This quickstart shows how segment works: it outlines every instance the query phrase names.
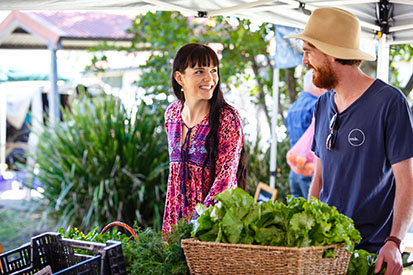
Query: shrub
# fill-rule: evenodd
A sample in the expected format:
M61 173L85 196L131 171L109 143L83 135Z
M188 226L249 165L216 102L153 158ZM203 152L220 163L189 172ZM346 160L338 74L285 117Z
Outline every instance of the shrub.
M157 229L161 226L167 177L168 160L167 141L164 131L163 110L155 104L149 106L142 102L134 112L127 111L118 99L111 96L104 96L92 99L82 96L78 99L72 101L70 110L62 110L63 121L50 128L45 127L40 137L36 155L39 172L38 178L42 181L48 214L58 218L58 226L73 225L81 229L105 225L115 220L120 220L131 224L136 220L143 226L152 226Z

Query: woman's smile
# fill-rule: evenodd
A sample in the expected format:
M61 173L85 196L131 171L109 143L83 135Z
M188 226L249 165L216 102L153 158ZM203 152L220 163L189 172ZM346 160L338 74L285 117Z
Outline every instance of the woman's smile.
M200 89L206 92L210 92L212 90L213 92L214 85L203 85L199 87Z

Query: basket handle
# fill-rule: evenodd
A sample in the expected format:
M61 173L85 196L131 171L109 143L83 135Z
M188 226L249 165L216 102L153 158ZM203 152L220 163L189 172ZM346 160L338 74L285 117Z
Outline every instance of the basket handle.
M125 223L118 221L116 221L109 224L103 228L100 234L104 234L108 229L114 226L118 226L122 227L128 231L133 237L138 244L139 240L138 237L136 233L130 226Z

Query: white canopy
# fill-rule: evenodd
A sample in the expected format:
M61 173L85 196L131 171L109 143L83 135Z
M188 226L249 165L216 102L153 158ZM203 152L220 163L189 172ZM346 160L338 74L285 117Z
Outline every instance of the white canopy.
M363 30L363 36L374 40L377 32L381 32L387 35L388 43L413 43L413 0L407 0L291 0L260 0L256 1L242 0L211 0L207 1L181 0L85 0L13 0L13 1L0 1L0 10L103 10L108 9L141 10L173 10L182 12L184 15L203 16L229 15L258 20L283 25L298 27L302 28L305 24L311 11L319 7L332 6L345 9L353 13L360 19Z

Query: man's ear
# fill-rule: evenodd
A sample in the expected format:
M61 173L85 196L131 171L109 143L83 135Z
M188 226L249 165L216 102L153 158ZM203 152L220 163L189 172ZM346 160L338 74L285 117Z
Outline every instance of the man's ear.
M175 71L174 74L174 78L177 82L179 85L183 86L183 84L182 73L178 71Z
M337 62L336 61L337 58L331 56L327 56L330 62L331 63Z

